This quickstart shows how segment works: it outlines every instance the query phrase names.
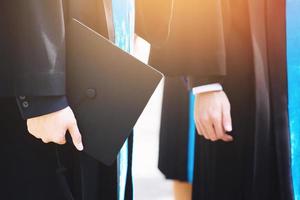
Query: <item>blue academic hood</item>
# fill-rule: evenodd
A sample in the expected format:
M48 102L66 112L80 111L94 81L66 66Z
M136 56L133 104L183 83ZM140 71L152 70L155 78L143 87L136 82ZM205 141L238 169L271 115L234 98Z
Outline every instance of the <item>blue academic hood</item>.
M300 0L286 0L287 8L287 44L288 80L289 115L290 121L291 145L292 172L293 183L295 196L295 200L300 200L300 11Z

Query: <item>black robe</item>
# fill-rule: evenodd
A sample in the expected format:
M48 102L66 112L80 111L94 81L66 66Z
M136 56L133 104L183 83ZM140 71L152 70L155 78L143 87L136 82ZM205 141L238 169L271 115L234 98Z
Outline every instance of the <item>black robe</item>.
M291 167L290 139L288 119L287 74L286 41L286 0L280 0L273 1L269 0L260 1L256 0L252 1L248 0L254 57L256 81L256 130L255 137L258 142L256 143L255 166L254 181L254 199L268 199L275 189L272 185L271 178L274 174L271 174L269 169L276 167L276 178L277 180L278 196L273 199L289 200L293 198ZM276 163L267 162L271 154L275 157ZM266 148L272 144L273 148ZM267 192L265 192L267 185Z
M163 35L163 32L157 33L163 27L167 28L168 16L172 16L156 1L146 1L142 0L137 2L137 14L142 20L137 19L138 32L148 39L155 40L151 42L159 47L153 49L151 56L163 55L157 59L150 59L153 65L170 75L175 73L201 76L202 83L208 83L217 81L222 83L230 101L232 107L233 129L232 134L235 140L231 143L205 141L202 137L198 137L196 151L193 199L207 200L224 199L228 200L243 199L255 200L266 199L275 199L288 200L293 199L290 165L290 142L288 126L287 105L285 34L285 0L276 1L266 0L233 1L205 1L175 1L175 9L173 19L171 24L169 40L159 41L157 35ZM196 37L204 37L215 46L216 41L225 42L226 65L217 66L211 65L206 65L201 56L197 63L190 62L187 58L192 55L196 56L195 51L196 47L208 51L203 55L210 56L215 55L211 48L206 49L206 42L201 43ZM206 33L206 29L217 31L221 30L223 34L222 41L212 35L200 34L199 29ZM217 13L212 4L221 8L222 12ZM173 53L177 51L176 58L165 56ZM209 25L203 24L202 20L207 20ZM180 35L175 41L170 38ZM164 69L173 69L172 73ZM174 47L177 45L175 50L167 47ZM220 58L215 56L215 61ZM205 6L207 12L203 12ZM199 14L202 18L199 22ZM171 5L171 1L167 2Z
M188 182L188 168L188 143L189 133L188 135L189 127L189 92L183 77L165 77L164 87L162 108L161 119L161 124L159 142L159 158L158 167L167 179L184 181Z
M1 181L0 187L1 199L15 200L19 199L30 200L63 200L80 199L84 200L103 199L117 199L117 164L107 167L91 158L87 154L77 152L68 137L68 145L60 146L53 144L43 144L42 141L36 139L27 132L26 121L22 119L16 100L16 96L26 94L46 100L52 99L59 95L65 95L65 39L64 24L66 28L71 17L79 18L97 31L106 36L108 35L104 5L101 0L68 1L56 0L38 1L32 0L21 3L6 0L0 3L0 9L3 16L0 20L1 30L0 35L4 45L0 48L1 67L0 72L0 103L2 114L0 118L1 139L0 143L1 163L0 173ZM132 191L129 186L125 198L131 199ZM130 179L131 175L129 170L128 181L130 187L131 185ZM14 12L20 10L19 16ZM33 107L35 102L29 102ZM10 5L19 5L14 8ZM33 78L28 80L27 76ZM18 38L12 41L11 38ZM45 105L40 108L45 109ZM10 13L10 9L14 11Z
M63 32L64 26L61 26L63 21L62 8L60 1L45 1L41 2L35 1L11 1L5 0L0 2L0 8L1 16L0 23L1 27L0 66L0 105L2 113L0 121L1 139L0 143L1 165L0 175L1 179L0 187L1 199L41 199L50 200L54 199L61 200L66 199L64 195L64 189L60 187L57 177L57 170L58 166L56 154L56 145L51 144L47 145L36 139L27 132L26 121L22 119L21 114L30 111L38 113L43 112L48 109L48 103L60 96L65 94L64 87L64 36ZM29 99L30 95L40 100L39 107L32 99L24 108L18 107L19 95L29 95L24 99ZM51 52L57 56L49 57L49 50L54 50ZM48 46L45 41L51 42L52 46ZM38 34L42 32L44 35Z

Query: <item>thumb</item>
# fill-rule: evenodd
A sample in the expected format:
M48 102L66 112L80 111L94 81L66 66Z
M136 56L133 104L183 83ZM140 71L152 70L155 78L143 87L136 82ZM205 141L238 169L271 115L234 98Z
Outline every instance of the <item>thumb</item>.
M68 129L68 130L70 134L74 145L77 149L77 150L82 151L84 147L83 146L82 139L79 129L77 125L77 123L73 123Z
M222 120L223 118L223 126L226 132L231 132L232 130L232 122L230 110L230 106L223 106L223 109L222 114L223 112L222 116L223 114Z

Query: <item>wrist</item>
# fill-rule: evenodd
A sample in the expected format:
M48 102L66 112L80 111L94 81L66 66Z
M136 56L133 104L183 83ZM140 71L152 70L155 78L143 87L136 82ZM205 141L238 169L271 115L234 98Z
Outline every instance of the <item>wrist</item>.
M210 84L196 87L193 88L193 93L194 95L204 93L210 92L223 91L223 88L221 84L217 83L212 83L214 84Z

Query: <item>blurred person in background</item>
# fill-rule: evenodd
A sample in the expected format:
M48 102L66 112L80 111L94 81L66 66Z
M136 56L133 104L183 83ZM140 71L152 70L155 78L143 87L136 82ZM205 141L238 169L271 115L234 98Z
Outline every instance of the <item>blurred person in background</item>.
M23 1L11 1L5 0L0 2L0 11L1 15L0 22L1 27L0 36L1 43L0 52L1 65L0 72L0 102L4 115L0 118L1 136L1 155L2 159L1 172L1 199L50 200L81 199L85 200L100 199L132 199L132 188L130 170L119 170L120 164L116 162L113 166L107 167L85 154L78 152L83 150L83 146L80 133L77 126L75 117L68 105L65 88L66 77L65 66L66 59L65 54L66 28L71 18L76 18L106 37L114 31L113 27L118 19L113 20L111 14L113 9L111 1L93 0L79 0L73 1L51 0L39 1L35 0ZM67 130L70 134L74 145L66 144L68 139ZM120 171L127 175L121 185L119 176L123 176ZM124 10L125 14L134 11Z
M65 91L65 31L62 0L28 1L14 1L4 0L0 2L1 23L0 52L0 100L2 113L0 121L1 133L1 185L0 189L1 199L10 199L15 200L19 199L34 200L40 199L51 200L55 199L60 200L66 199L65 190L57 176L61 176L56 155L57 148L56 144L45 144L41 142L62 144L66 143L65 135L68 130L71 135L75 146L80 152L84 148L81 140L81 136L77 126L75 117L67 102ZM78 153L73 146L68 156L71 160L73 155ZM29 132L33 135L29 137Z
M193 186L193 199L213 200L218 199L234 200L245 199L254 200L264 199L293 200L290 165L290 151L287 108L285 40L285 1L256 0L252 1L195 1L171 0L167 1L143 0L136 0L137 28L137 33L151 43L150 63L169 76L188 75L190 85L195 95L195 122L199 136L196 141L195 164Z

